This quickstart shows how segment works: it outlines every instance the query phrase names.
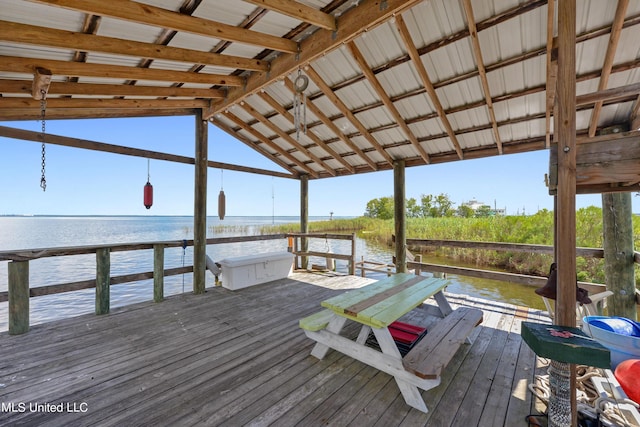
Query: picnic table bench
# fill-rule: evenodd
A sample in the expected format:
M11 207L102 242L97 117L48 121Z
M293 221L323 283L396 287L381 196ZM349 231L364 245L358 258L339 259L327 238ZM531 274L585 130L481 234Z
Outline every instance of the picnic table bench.
M429 278L406 273L400 273L358 289L349 291L321 302L324 309L300 320L299 324L307 336L317 342L310 354L322 360L329 350L333 349L387 373L394 377L407 404L426 413L427 407L418 389L428 390L440 385L441 373L458 349L468 338L474 327L482 322L482 311L464 306L453 311L442 291L449 284L446 279ZM435 299L441 319L403 358L389 330L389 326L405 314L417 307L430 297ZM349 319L363 325L355 341L339 334ZM365 345L367 338L372 331L380 347L380 351Z

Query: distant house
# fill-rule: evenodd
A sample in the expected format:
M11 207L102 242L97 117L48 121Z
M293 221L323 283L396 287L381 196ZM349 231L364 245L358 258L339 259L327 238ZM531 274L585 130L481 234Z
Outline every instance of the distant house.
M469 201L461 203L461 206L466 206L471 209L475 212L482 211L486 212L486 216L498 216L506 214L506 209L499 209L494 206L493 208L489 205L474 199L469 200Z

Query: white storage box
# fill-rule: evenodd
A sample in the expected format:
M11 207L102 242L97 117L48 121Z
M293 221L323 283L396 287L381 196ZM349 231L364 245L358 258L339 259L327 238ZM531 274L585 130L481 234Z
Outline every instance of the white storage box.
M272 252L238 257L226 258L220 261L222 271L221 276L222 286L228 289L235 290L287 277L291 273L293 262L293 254L288 252Z

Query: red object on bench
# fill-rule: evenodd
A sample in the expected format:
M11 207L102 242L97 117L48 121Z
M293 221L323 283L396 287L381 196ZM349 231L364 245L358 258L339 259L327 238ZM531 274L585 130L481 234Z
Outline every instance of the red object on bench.
M402 322L396 321L389 325L389 330L394 340L394 341L410 345L416 341L423 335L427 328L420 327Z

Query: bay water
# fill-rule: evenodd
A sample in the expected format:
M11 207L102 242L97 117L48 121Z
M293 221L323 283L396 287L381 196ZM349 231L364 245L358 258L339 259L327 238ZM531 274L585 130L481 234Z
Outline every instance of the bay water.
M0 218L0 251L95 245L185 240L193 240L193 216L6 216ZM42 258L29 262L30 287L35 287L95 279L96 265L94 254ZM88 289L80 291L30 298L30 323L33 325L58 319L94 312L95 289ZM451 275L448 291L523 305L541 307L530 288L501 282ZM299 222L299 217L259 217L243 216L220 219L216 217L207 217L207 238L241 236L261 234L261 227L267 225ZM286 239L207 245L207 254L216 261L231 257L268 252L285 251L287 247ZM153 271L153 249L111 253L111 276ZM111 307L117 307L153 299L153 279L111 286ZM394 250L356 237L356 259L391 263ZM184 248L168 248L165 252L165 269L193 265L193 247ZM310 239L310 251L350 254L351 241ZM192 291L192 274L165 277L165 296ZM8 261L0 261L0 292L8 290ZM6 331L8 326L8 302L0 302L0 331ZM347 272L347 261L336 260L337 271ZM214 276L207 271L207 288L214 285ZM385 274L367 272L367 277L380 278ZM311 217L309 221L326 220L329 217ZM324 264L324 260L311 259L313 263Z

